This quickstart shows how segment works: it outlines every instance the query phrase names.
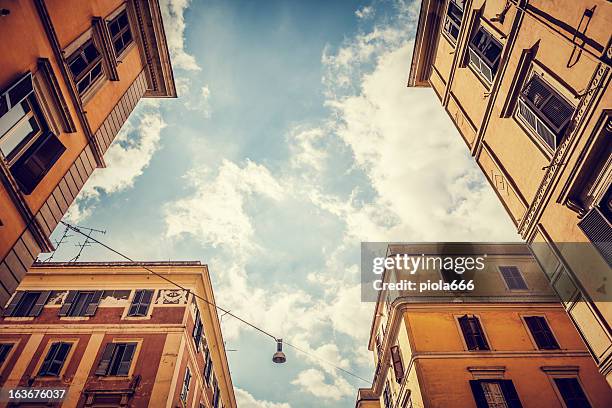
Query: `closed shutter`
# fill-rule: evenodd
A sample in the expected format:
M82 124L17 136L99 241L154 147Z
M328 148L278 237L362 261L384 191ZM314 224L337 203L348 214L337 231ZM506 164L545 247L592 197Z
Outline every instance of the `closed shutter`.
M480 380L470 380L469 382L476 404L477 408L489 408L488 404L485 397L484 392L482 388Z
M26 194L30 194L63 153L66 149L56 136L50 133L40 137L9 170L18 182L22 191Z
M392 346L390 352L391 350L391 357L395 376L398 383L401 383L404 377L404 368L402 360L401 353L399 346Z
M558 344L551 331L544 317L538 316L530 316L524 318L530 331L539 349L559 349Z
M109 366L114 353L116 344L114 343L108 343L105 348L104 352L102 354L100 361L94 375L102 376L106 375L108 371Z
M28 315L29 316L34 317L39 316L50 295L51 291L44 291L40 293L40 294L34 305L30 311Z
M507 404L509 408L522 408L522 405L520 401L519 397L513 384L512 380L499 380Z
M485 337L478 317L465 315L459 318L459 323L464 336L464 337L468 350L489 350L489 347Z
M138 311L140 300L143 294L142 291L138 290L136 291L128 312L128 316L136 316L138 313Z
M121 376L126 376L128 375L134 353L135 352L136 344L134 343L127 343L124 348L120 363L119 364L116 375Z
M477 343L472 332L471 326L469 322L469 318L466 314L459 319L460 326L464 336L468 350L473 350L477 349Z
M612 266L612 223L598 207L594 207L581 219L578 225L600 253L611 268Z
M15 309L21 300L25 292L21 291L17 291L13 297L9 304L4 311L3 316L7 317L12 315Z
M67 316L78 293L78 291L69 291L63 304L60 309L58 313L59 316Z
M39 371L39 375L44 376L44 375L48 375L49 368L54 358L60 343L53 343L50 348L41 367Z
M97 309L99 304L102 297L103 291L99 290L94 292L92 298L85 311L84 315L87 316L91 316L95 315Z
M153 294L153 290L143 290L143 293L140 306L139 313L142 316L146 316L151 303Z

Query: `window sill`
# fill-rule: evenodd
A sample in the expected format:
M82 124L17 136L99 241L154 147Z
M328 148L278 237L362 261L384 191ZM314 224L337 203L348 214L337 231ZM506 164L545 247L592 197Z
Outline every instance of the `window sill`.
M88 316L64 316L60 317L60 320L69 321L86 321L90 319L90 317Z
M555 151L549 146L541 140L540 136L534 133L531 129L519 115L516 115L516 110L513 116L514 120L519 126L523 131L536 146L547 159L549 161L551 161L554 155Z
M489 82L489 81L481 72L474 68L472 64L468 62L467 66L482 84L485 87L486 91L490 91L492 86L492 82Z
M145 320L150 320L151 318L150 314L149 316L126 316L121 319L122 320L130 321L130 320L134 321Z
M24 317L20 316L8 317L4 317L5 322L6 321L32 321L36 318L34 317L26 316Z

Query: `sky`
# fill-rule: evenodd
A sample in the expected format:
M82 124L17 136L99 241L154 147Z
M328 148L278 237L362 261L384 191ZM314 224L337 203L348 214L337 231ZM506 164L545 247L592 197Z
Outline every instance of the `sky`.
M160 0L179 98L141 101L105 156L108 168L95 171L64 219L70 223L107 231L95 237L137 260L199 260L209 265L217 304L325 360L371 381L373 375L372 356L366 348L374 304L360 301L359 249L361 241L513 241L518 239L511 222L431 89L411 89L406 87L420 2L408 0L340 1L256 1ZM286 348L287 364L272 364L273 341L225 316L222 327L229 361L239 408L351 407L358 388L370 386L319 360ZM119 260L99 246L86 247L79 260ZM78 237L71 237L54 256L54 260L66 260L76 256ZM62 236L60 226L53 237Z

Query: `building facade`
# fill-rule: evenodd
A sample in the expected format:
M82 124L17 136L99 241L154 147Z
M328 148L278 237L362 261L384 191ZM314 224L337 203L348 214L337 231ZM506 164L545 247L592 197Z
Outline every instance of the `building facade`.
M612 135L610 79L612 4L604 0L422 0L408 87L432 87L523 238L533 245L533 251L562 300L563 304L601 370L612 385L612 271Z
M38 254L53 249L50 235L94 169L105 166L103 155L140 99L144 97L175 97L176 93L158 0L99 0L91 1L69 0L1 0L0 5L0 93L0 303L5 304Z
M34 263L8 304L0 321L0 389L20 387L68 389L61 407L166 407L227 408L236 407L236 403L217 312L212 288L207 266L198 262L102 263ZM141 264L180 285L182 290L144 269Z
M542 271L526 245L445 245L420 244L416 245L390 245L387 256L406 254L412 256L472 256L485 254L484 269L452 277L445 271L420 267L413 276L393 269L386 269L384 282L399 282L404 279L422 282L451 282L456 279L474 280L473 291L443 291L429 290L422 292L387 290L379 292L368 345L373 354L376 369L372 386L358 391L356 408L445 408L450 407L503 408L536 407L540 408L607 407L612 404L612 393Z

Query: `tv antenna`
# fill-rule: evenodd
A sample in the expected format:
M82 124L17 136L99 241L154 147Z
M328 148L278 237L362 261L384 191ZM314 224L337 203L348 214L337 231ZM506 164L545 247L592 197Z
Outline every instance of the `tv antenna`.
M83 252L86 247L90 247L92 243L97 242L91 239L93 233L99 233L103 235L106 234L106 230L100 230L92 228L82 227L78 228L83 231L83 230L87 231L84 241L78 244L75 244L76 247L79 247L79 250L76 256L69 260L68 262L75 262L79 259ZM69 229L69 227L66 228Z

